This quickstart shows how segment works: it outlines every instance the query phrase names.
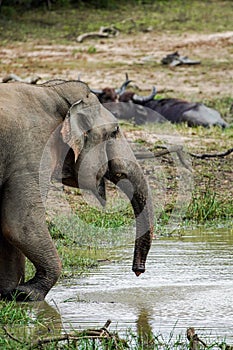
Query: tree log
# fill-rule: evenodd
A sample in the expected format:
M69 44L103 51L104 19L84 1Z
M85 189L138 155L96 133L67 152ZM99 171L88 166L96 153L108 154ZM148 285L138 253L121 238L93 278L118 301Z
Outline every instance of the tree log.
M85 33L80 35L76 38L77 42L81 42L80 43L89 38L108 38L117 37L115 36L119 35L119 30L118 30L113 26L109 26L111 27L100 27L100 30L97 32L93 32Z

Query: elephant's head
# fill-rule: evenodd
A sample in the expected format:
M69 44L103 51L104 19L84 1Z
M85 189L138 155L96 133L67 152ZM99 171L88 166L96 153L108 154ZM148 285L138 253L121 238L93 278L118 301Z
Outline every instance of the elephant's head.
M94 100L90 104L91 96L86 100L79 100L72 105L63 123L61 131L64 142L68 144L70 148L64 162L62 179L64 184L71 185L81 188L91 190L103 205L105 200L105 194L104 177L108 169L107 146L107 142L110 138L114 138L117 133L119 128L116 120L99 102Z
M63 167L63 183L77 187L91 190L101 202L105 201L105 178L119 186L128 197L132 204L136 218L137 230L133 267L133 271L138 275L145 270L145 262L151 243L153 228L153 218L149 187L140 167L137 162L131 149L122 134L116 119L112 114L99 103L94 95L90 94L89 96L74 103L71 107L63 123L61 131L63 141L70 147L65 159Z

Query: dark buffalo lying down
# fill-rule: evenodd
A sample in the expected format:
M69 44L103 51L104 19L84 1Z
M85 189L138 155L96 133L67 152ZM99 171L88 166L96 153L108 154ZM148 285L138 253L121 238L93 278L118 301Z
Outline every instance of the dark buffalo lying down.
M220 126L224 128L228 125L221 117L218 111L208 107L201 103L194 103L181 100L173 98L165 98L167 99L152 100L145 104L146 107L151 109L159 113L163 116L169 121L173 123L181 123L185 122L189 126L196 126L200 125L206 127L216 125Z
M208 127L216 125L224 128L228 126L228 125L222 118L218 111L208 107L202 103L196 102L190 102L183 100L174 98L154 99L156 92L155 87L150 95L145 97L136 95L134 92L124 91L130 80L127 78L120 89L116 90L112 89L106 89L102 90L102 94L97 95L102 103L119 119L133 120L135 124L158 123L169 121L172 123L187 123L188 126L201 126ZM118 101L117 103L116 95L118 95Z
M187 123L188 126L201 126L208 127L212 126L217 125L224 128L228 126L228 125L222 118L218 111L208 107L202 103L194 102L189 102L184 100L173 98L155 99L137 98L133 93L129 92L124 92L119 98L119 102L122 102L123 104L128 103L136 105L145 107L145 122L155 122L159 121L158 114L162 116L168 121L172 123ZM136 112L134 117L135 123L138 119L141 125L143 119L141 110L136 109ZM120 110L123 112L132 108L121 107ZM112 107L114 113L116 117L120 118L120 116L114 112L115 107ZM156 112L156 114L150 113L149 110ZM121 117L123 118L125 112Z

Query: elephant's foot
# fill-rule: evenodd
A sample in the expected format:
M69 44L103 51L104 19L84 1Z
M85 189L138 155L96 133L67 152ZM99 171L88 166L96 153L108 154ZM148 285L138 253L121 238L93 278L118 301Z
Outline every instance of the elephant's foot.
M10 301L14 300L24 302L43 301L44 299L44 293L31 287L32 286L26 286L20 285L11 291L5 294L2 294L1 297L3 299Z

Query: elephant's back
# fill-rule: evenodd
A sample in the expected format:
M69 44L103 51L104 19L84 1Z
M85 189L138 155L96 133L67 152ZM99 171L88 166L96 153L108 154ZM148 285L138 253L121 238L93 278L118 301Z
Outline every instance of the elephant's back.
M37 167L37 169L45 147L52 133L60 123L58 119L51 116L46 112L46 104L52 104L53 100L48 98L47 94L38 90L32 86L30 88L27 84L19 83L13 83L9 84L0 84L0 165L0 179L2 174L11 172L23 167L31 169Z
M55 110L58 108L53 106L55 98L52 94L50 95L43 89L39 89L35 86L24 83L10 83L8 84L0 84L0 133L9 134L16 138L17 135L26 137L27 134L35 134L41 138L46 132L50 134L50 128L52 131L57 123L58 125L60 121L51 114L48 113L47 109L52 108Z

